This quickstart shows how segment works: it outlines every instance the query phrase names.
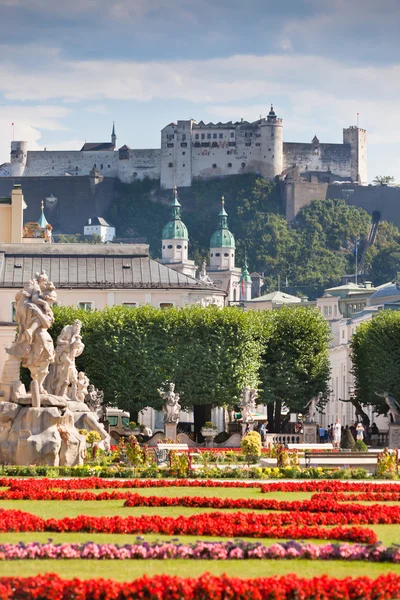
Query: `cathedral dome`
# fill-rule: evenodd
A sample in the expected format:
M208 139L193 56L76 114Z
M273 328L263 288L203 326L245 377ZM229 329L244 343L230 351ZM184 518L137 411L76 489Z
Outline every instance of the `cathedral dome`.
M173 200L171 204L172 210L172 218L164 227L162 233L162 239L165 240L181 239L188 240L188 231L186 225L182 222L180 212L181 205L180 204L177 197L177 191L174 187L174 196Z
M213 234L210 240L210 248L220 248L224 247L235 248L235 239L233 234L229 231L228 226L227 219L228 215L227 214L224 207L224 199L222 199L222 205L221 210L218 216L219 218L219 227Z

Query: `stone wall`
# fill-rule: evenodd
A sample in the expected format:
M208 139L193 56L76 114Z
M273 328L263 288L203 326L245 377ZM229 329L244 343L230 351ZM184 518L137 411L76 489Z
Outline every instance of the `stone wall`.
M89 217L98 216L106 217L113 198L116 180L112 178L105 178L96 184L94 178L89 176L75 177L61 177L8 177L0 178L0 197L9 197L14 184L21 184L24 197L27 207L24 211L23 222L37 221L41 213L41 201L44 200L46 218L52 226L55 233L82 233Z

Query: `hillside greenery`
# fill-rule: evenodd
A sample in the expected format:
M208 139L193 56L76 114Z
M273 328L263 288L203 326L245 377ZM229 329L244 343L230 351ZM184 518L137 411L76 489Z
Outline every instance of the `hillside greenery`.
M265 273L265 291L277 290L280 277L281 289L295 295L305 295L315 299L326 288L340 283L342 276L355 271L354 240L359 239L361 251L365 244L371 224L371 216L364 210L347 204L344 200L333 200L315 201L299 212L295 220L288 224L285 218L278 184L250 174L209 181L193 182L192 187L179 189L179 199L182 206L182 218L189 230L190 244L190 257L200 264L208 255L210 237L217 226L217 220L222 194L225 198L225 206L229 216L229 228L235 235L237 247L237 265L242 266L246 252L250 270ZM121 237L147 237L152 257L159 258L161 250L161 232L170 215L171 190L161 190L158 181L146 180L129 184L117 183L116 197L108 215ZM400 232L393 224L382 222L379 228L375 245L369 248L365 257L365 266L375 285L391 280L397 275L400 255Z

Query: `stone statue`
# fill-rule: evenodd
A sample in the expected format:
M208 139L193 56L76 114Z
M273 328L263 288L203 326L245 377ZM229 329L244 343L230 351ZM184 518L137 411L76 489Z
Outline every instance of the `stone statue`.
M86 397L88 393L89 382L89 378L86 376L84 372L80 371L78 374L77 381L77 385L76 400L79 402L85 402Z
M206 263L207 262L203 261L201 269L199 273L199 280L207 284L213 284L213 282L210 278L207 273L206 267Z
M54 360L54 345L48 330L54 322L54 317L51 306L57 299L54 285L48 278L47 273L43 272L35 274L35 278L24 285L23 289L17 292L15 299L15 319L18 324L18 335L16 341L5 350L12 357L21 361L22 366L27 367L30 371L33 382L37 383L38 394L46 393L43 384L49 370L49 366Z
M256 407L256 403L255 401L258 395L257 390L246 385L243 390L241 396L240 400L239 405L241 411L243 423L253 422L252 411L254 411Z
M306 423L315 423L315 419L317 411L317 406L319 402L322 397L322 393L320 392L317 396L317 397L312 398L307 406L307 412L305 417Z
M383 395L384 398L386 403L389 407L387 414L390 420L393 424L400 424L400 415L399 406L395 398L388 393L386 391Z
M80 333L82 324L79 320L75 320L73 325L68 325L63 328L57 340L54 363L51 365L49 376L46 383L49 389L54 395L61 396L68 396L71 400L75 400L79 401L77 397L78 387L78 373L75 364L75 359L82 354L84 347Z
M161 397L165 403L163 408L164 412L164 423L178 423L180 418L181 405L179 403L180 398L180 394L175 392L175 383L169 383L169 387L168 391L164 391L161 387L158 391Z
M91 410L91 411L96 413L100 419L103 419L105 410L104 401L104 392L96 389L94 385L90 384L87 391L85 399L86 404Z

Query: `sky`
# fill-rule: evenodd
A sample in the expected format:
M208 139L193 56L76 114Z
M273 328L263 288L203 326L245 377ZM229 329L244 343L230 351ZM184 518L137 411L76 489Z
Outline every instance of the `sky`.
M393 175L400 184L400 1L395 0L69 0L0 0L0 163L8 161L14 121L14 138L28 141L28 149L68 150L79 149L85 140L93 142L109 141L114 120L119 146L126 144L132 148L159 148L160 130L171 121L193 118L199 121L255 120L268 113L271 102L283 121L285 141L310 142L315 135L323 142L341 143L343 127L358 124L368 131L368 168L370 181L377 175Z

